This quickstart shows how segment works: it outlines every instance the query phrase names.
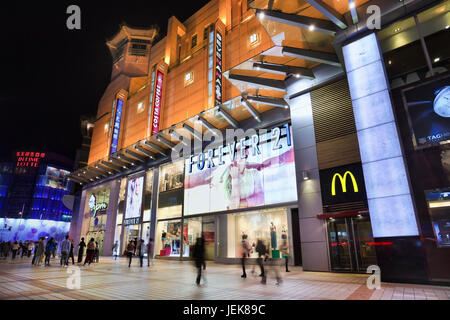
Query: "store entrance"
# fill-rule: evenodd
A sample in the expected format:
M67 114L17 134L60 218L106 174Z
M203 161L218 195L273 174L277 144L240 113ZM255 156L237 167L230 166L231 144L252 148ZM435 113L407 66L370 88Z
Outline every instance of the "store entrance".
M331 267L332 271L361 272L366 272L368 266L377 264L374 242L370 220L369 216L360 216L356 217L335 218L327 220L327 226L329 242Z
M128 245L128 243L132 240L134 241L135 239L139 240L140 238L140 229L141 225L137 224L135 225L129 225L124 227L124 235L122 245L122 250L121 255L125 251Z
M91 238L94 238L95 242L97 242L99 247L99 256L102 256L103 252L104 242L104 232L102 231L98 232L88 232L86 237L87 239L87 243L89 242Z

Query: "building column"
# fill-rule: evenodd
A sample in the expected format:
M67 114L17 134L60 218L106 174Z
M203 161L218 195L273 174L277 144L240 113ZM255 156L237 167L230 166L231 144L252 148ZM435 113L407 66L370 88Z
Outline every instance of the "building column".
M112 256L112 247L114 243L116 224L118 204L118 200L120 189L120 179L110 182L110 193L108 206L107 211L106 229L105 232L103 248L103 256Z
M406 164L389 92L389 87L380 45L375 33L371 33L342 47L345 64L354 113L369 208L373 234L376 241L388 241L393 244L389 246L377 246L377 259L383 281L392 280L422 278L426 277L423 254L420 247L418 226Z
M291 117L297 180L298 203L302 260L303 270L308 271L329 271L329 264L326 226L324 221L317 219L316 215L322 212L322 203L316 145L311 101L309 92L290 101ZM304 180L303 175L304 171L307 175L309 180Z

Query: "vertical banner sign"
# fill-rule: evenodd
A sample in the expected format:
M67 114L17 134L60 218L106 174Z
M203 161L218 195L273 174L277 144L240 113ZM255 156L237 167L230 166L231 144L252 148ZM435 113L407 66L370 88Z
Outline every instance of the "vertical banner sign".
M110 154L114 154L117 150L119 145L120 129L122 120L122 116L127 98L128 94L125 90L121 89L116 96L114 112L113 117L112 129L111 133Z
M222 104L222 86L223 86L222 82L223 64L224 40L225 30L225 26L219 18L215 25L215 84L215 97L214 101L216 106Z
M154 82L152 111L151 116L151 123L150 121L151 129L151 135L158 133L159 131L162 103L164 78L166 74L167 70L167 63L160 63L156 69L156 77Z

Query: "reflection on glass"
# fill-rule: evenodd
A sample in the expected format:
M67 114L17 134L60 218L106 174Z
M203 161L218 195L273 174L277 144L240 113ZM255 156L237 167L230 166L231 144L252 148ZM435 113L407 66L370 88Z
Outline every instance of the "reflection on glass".
M170 221L159 221L157 224L156 238L155 245L155 255L158 256L179 257L181 252L181 220L172 220Z
M183 183L184 161L178 161L173 163L166 165L160 167L160 176L159 191L162 192L171 190L183 187Z

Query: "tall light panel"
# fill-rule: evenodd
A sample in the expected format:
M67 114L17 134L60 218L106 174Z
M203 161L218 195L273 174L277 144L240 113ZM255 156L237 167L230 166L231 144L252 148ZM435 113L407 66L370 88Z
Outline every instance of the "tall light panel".
M388 237L413 236L418 236L418 229L405 162L400 143L400 139L394 117L387 79L377 36L373 33L342 47L343 53L355 119L369 207L374 238Z

